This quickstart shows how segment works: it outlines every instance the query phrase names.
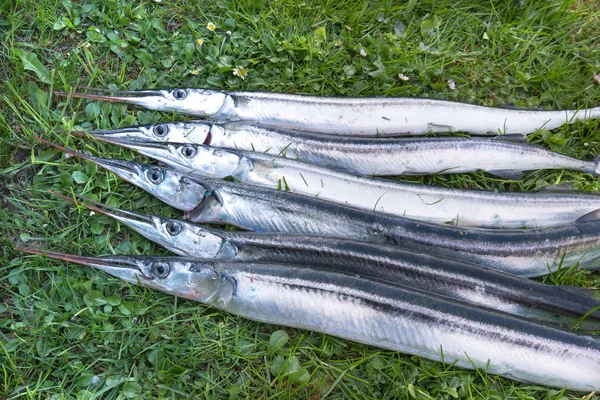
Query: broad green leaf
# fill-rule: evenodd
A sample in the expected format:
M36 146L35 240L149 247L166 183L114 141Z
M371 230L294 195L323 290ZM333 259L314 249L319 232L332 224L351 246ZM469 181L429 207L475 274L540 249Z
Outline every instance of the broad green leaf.
M153 365L155 369L160 370L164 369L165 367L165 357L164 350L156 348L152 350L148 356L148 361Z
M84 294L84 300L88 305L93 306L98 306L107 304L107 302L103 295L99 291L91 290L93 291L89 291L85 296Z
M87 105L85 109L87 119L94 119L99 116L101 111L99 102L92 102Z
M435 28L433 23L429 20L424 20L421 24L421 35L424 37L429 37L433 35L434 34L434 30Z
M49 353L48 342L47 338L40 338L36 343L36 347L38 355L42 357L46 357Z
M35 73L40 80L45 83L50 84L51 82L50 78L50 74L46 67L39 61L36 54L22 50L16 50L18 55L21 59L25 70L29 70Z
M314 32L314 36L317 41L326 41L326 32L325 27L318 27Z
M109 305L113 306L117 306L121 304L121 298L117 295L111 295L106 299Z
M264 35L263 33L263 42L265 46L269 51L273 52L274 50L275 42L273 38L269 35L265 33Z
M303 367L289 373L288 375L288 379L291 383L300 384L304 384L309 381L310 377L310 375L307 369Z
M119 311L124 315L128 316L132 314L134 309L132 304L128 302L121 302L118 307Z
M281 330L276 330L278 331L273 332L269 340L269 343L267 349L267 356L270 356L276 352L280 349L286 344L289 339L289 335L285 331Z
M73 180L78 184L83 184L87 182L88 181L88 177L81 171L76 171L72 173Z
M95 175L96 175L97 171L98 171L98 167L96 163L89 161L87 161L86 164L86 171L87 175L91 177Z
M104 225L96 221L95 221L91 223L90 227L90 231L94 234L99 235L103 233L104 231Z

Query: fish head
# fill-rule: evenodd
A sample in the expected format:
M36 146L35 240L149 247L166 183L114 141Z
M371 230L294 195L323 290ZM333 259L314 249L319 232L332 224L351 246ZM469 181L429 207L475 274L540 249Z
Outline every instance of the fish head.
M162 123L135 126L111 130L99 130L88 132L89 135L98 140L114 144L114 140L119 140L131 142L159 142L190 143L209 144L211 128L214 124L200 121L194 121L192 122ZM85 137L86 133L78 131L72 133L77 136Z
M118 175L129 182L139 187L165 203L177 209L184 211L189 211L195 208L203 201L207 194L207 190L200 180L194 179L183 173L171 167L140 164L141 170L139 174L128 179L115 172Z
M129 161L114 159L107 159L90 156L58 145L38 137L34 137L39 141L76 157L93 162L113 173L130 183L141 188L147 192L173 207L185 211L190 211L197 207L207 195L207 190L200 180L191 178L185 173L180 172L173 167L150 165Z
M140 106L151 110L180 113L198 116L211 116L215 114L222 108L226 101L228 96L227 94L219 91L206 89L192 89L178 88L176 89L142 90L136 91L111 91L119 94L117 95L101 95L78 93L70 93L71 97L114 102L120 102ZM55 94L66 95L66 93L58 92Z
M126 181L142 189L167 204L179 210L188 211L193 209L202 202L206 194L206 190L202 184L196 180L189 177L184 173L180 172L173 168L162 166L150 165L129 161L110 159L100 159L96 158L95 161L102 167L115 174Z
M118 209L104 204L87 200L84 204L87 208L108 216L139 233L148 239L162 246L179 255L184 256L208 258L216 258L224 243L223 238L198 225L185 221Z
M238 167L243 156L232 151L201 145L197 145L189 143L142 143L118 139L110 142L136 151L146 156L163 162L181 171L184 171L193 176L213 178L224 178L232 175Z
M203 302L207 302L218 294L224 282L223 276L218 272L213 263L199 259L174 257L115 256L101 257L89 257L55 252L32 248L17 248L17 250L32 254L37 254L64 261L92 267L133 284L138 284L175 295Z
M199 259L174 257L147 257L125 256L104 257L100 263L96 262L88 265L129 282L165 292L174 295L206 303L217 297L225 281L223 276L210 261L203 261ZM80 263L78 260L66 260Z

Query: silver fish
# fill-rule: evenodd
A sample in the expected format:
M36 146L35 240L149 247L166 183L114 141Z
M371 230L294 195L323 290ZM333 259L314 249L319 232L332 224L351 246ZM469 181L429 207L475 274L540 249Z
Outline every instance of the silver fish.
M174 257L142 257L118 256L99 258L70 255L28 248L18 248L23 251L90 266L130 282L203 303L255 321L305 329L391 350L403 352L469 369L478 368L516 380L555 387L587 392L600 390L600 341L594 337L553 328L506 314L478 308L413 289L354 277L324 269L278 264L222 262Z
M184 221L118 209L86 199L83 203L88 209L109 216L169 250L181 256L239 261L278 262L327 268L343 273L377 279L391 283L411 287L474 304L545 322L566 325L577 323L580 328L600 330L600 301L579 292L583 289L575 289L549 285L503 273L472 264L411 252L388 246L383 246L359 240L345 239L327 236L287 234L268 234L226 231L203 227ZM72 198L54 192L62 198L75 202ZM587 318L580 322L580 318L587 313Z
M541 128L554 129L566 123L600 117L600 107L578 110L549 111L497 108L441 100L417 98L343 98L252 92L222 91L203 89L170 89L164 90L123 91L114 96L71 93L72 97L129 103L154 110L187 114L221 120L251 120L289 128L331 134L371 136L418 135L430 133L445 133L461 131L482 135L515 134L529 134ZM61 92L54 92L59 95L68 95Z
M142 154L168 164L193 176L216 178L232 177L243 183L272 188L282 189L362 209L436 223L447 223L492 228L525 228L558 226L573 222L583 215L600 208L600 196L592 194L552 193L503 193L484 191L462 190L400 182L355 175L293 160L262 153L237 150L227 150L200 145L168 143L141 143L112 138L109 142L137 151Z
M168 167L151 166L128 161L106 160L90 156L46 142L70 154L98 164L170 205L187 213L183 216L193 222L204 223L231 224L244 229L261 232L313 234L351 238L395 245L422 252L474 263L505 272L528 277L544 275L559 269L576 265L582 268L597 269L600 265L600 225L598 210L580 218L578 222L552 229L504 230L479 229L432 224L384 214L366 211L292 193L212 179L196 179Z
M164 123L111 130L89 132L95 139L109 142L113 139L141 142L165 142L201 144L224 148L263 152L296 159L303 162L363 175L414 175L460 173L482 170L508 179L519 178L522 171L545 169L573 169L598 176L600 172L599 161L583 161L549 151L540 146L506 140L479 138L360 138L337 136L329 136L283 129L245 121L224 123L200 121L174 123ZM84 132L72 132L80 136Z

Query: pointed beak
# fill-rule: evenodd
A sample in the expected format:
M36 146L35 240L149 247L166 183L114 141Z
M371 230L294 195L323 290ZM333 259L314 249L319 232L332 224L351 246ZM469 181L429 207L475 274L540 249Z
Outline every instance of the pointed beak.
M27 247L15 247L15 249L25 253L44 256L55 259L92 267L129 282L136 284L143 280L148 280L152 278L142 270L134 257L128 256L89 257L68 254Z
M134 141L121 138L111 137L107 138L102 138L103 141L133 150L143 155L168 164L175 168L186 168L185 164L179 163L180 157L173 157L171 149L167 143L153 142L148 141L144 142Z
M89 161L93 162L124 179L131 182L131 176L133 175L137 176L138 172L133 163L121 160L104 159L91 156L69 149L35 136L32 136L37 140L49 146L53 147L73 156Z
M138 141L142 142L151 141L151 140L140 127L128 127L112 130L79 131L70 131L73 136L84 138L90 136L95 139L101 141L110 143L113 138L126 140L134 142Z
M150 240L165 246L171 250L181 255L186 255L187 253L173 249L169 240L169 236L163 232L160 225L162 219L150 215L118 209L92 200L83 198L84 196L76 195L80 200L82 205L89 209L114 219L144 236ZM74 199L53 191L49 190L50 193L60 197L73 203L78 204Z
M164 147L164 143L157 142L147 141L140 142L129 138L117 135L106 134L102 135L92 135L90 132L90 135L85 135L80 137L87 137L91 136L95 139L98 139L104 142L117 145L126 148L140 152L140 148L152 148L159 149Z
M113 90L101 90L101 91L120 94L118 96L77 93L54 92L56 95L75 98L81 98L85 99L124 103L136 105L143 107L149 107L149 105L157 103L164 98L162 91L158 90L123 91Z
M49 190L50 193L76 204L81 204L89 209L114 219L147 237L150 231L159 229L156 223L156 219L150 215L118 209L92 200L83 198L83 196L75 195L80 199L81 203L77 203L74 199L56 192Z

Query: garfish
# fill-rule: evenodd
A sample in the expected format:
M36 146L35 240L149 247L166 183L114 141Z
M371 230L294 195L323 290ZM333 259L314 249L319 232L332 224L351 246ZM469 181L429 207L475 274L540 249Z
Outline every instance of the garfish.
M273 127L258 123L243 121L222 123L206 121L189 121L187 122L163 123L88 132L95 139L109 142L113 139L120 139L132 142L183 143L210 145L216 147L262 152L299 160L303 162L363 175L414 175L460 173L482 170L509 179L518 179L523 171L545 169L572 169L599 176L600 164L598 160L592 161L579 160L547 150L540 146L509 140L482 138L364 138L324 135ZM79 136L86 135L82 132L71 132Z
M511 230L483 229L434 224L358 209L288 192L212 179L197 179L167 166L147 165L130 161L110 160L90 156L52 144L67 153L96 163L175 208L185 211L184 218L196 223L231 224L243 229L261 232L313 234L351 238L395 245L427 253L474 263L505 272L528 277L544 275L559 269L576 265L582 268L597 269L600 265L598 242L600 227L598 211L592 212L580 218L578 222L551 229L515 229Z
M356 98L322 97L290 94L179 88L175 89L128 91L104 91L118 94L112 96L106 95L54 92L59 95L132 104L153 110L179 113L221 120L250 120L289 128L331 134L370 136L421 135L429 133L447 133L461 131L479 135L518 134L529 134L541 128L551 130L566 123L600 117L600 107L586 109L553 111L498 108L441 100L421 98L396 98L392 97Z
M324 268L309 268L292 264L235 262L165 257L116 256L100 258L64 254L29 248L16 248L21 251L90 266L126 281L199 302L256 321L314 331L369 345L419 356L469 369L480 368L491 374L531 383L588 392L600 390L600 340L592 336L579 334L539 324L503 313L482 309L413 289L338 273Z
M166 163L193 176L216 178L232 177L240 182L258 186L281 189L367 210L436 223L445 223L492 228L524 228L557 226L571 223L583 215L600 208L600 195L593 194L553 193L518 193L452 189L355 175L269 154L236 150L228 150L201 145L170 143L142 143L112 138L110 142L134 150L144 155Z
M377 279L391 283L411 287L474 304L530 318L563 325L577 323L582 328L600 330L600 301L581 293L583 289L548 285L468 263L455 261L358 240L316 235L274 234L247 232L234 232L202 227L185 221L118 209L87 199L82 199L84 205L89 209L110 217L180 256L238 261L267 262L277 262L328 268L337 272ZM64 199L75 202L72 198L53 192ZM587 314L582 323L577 320Z

